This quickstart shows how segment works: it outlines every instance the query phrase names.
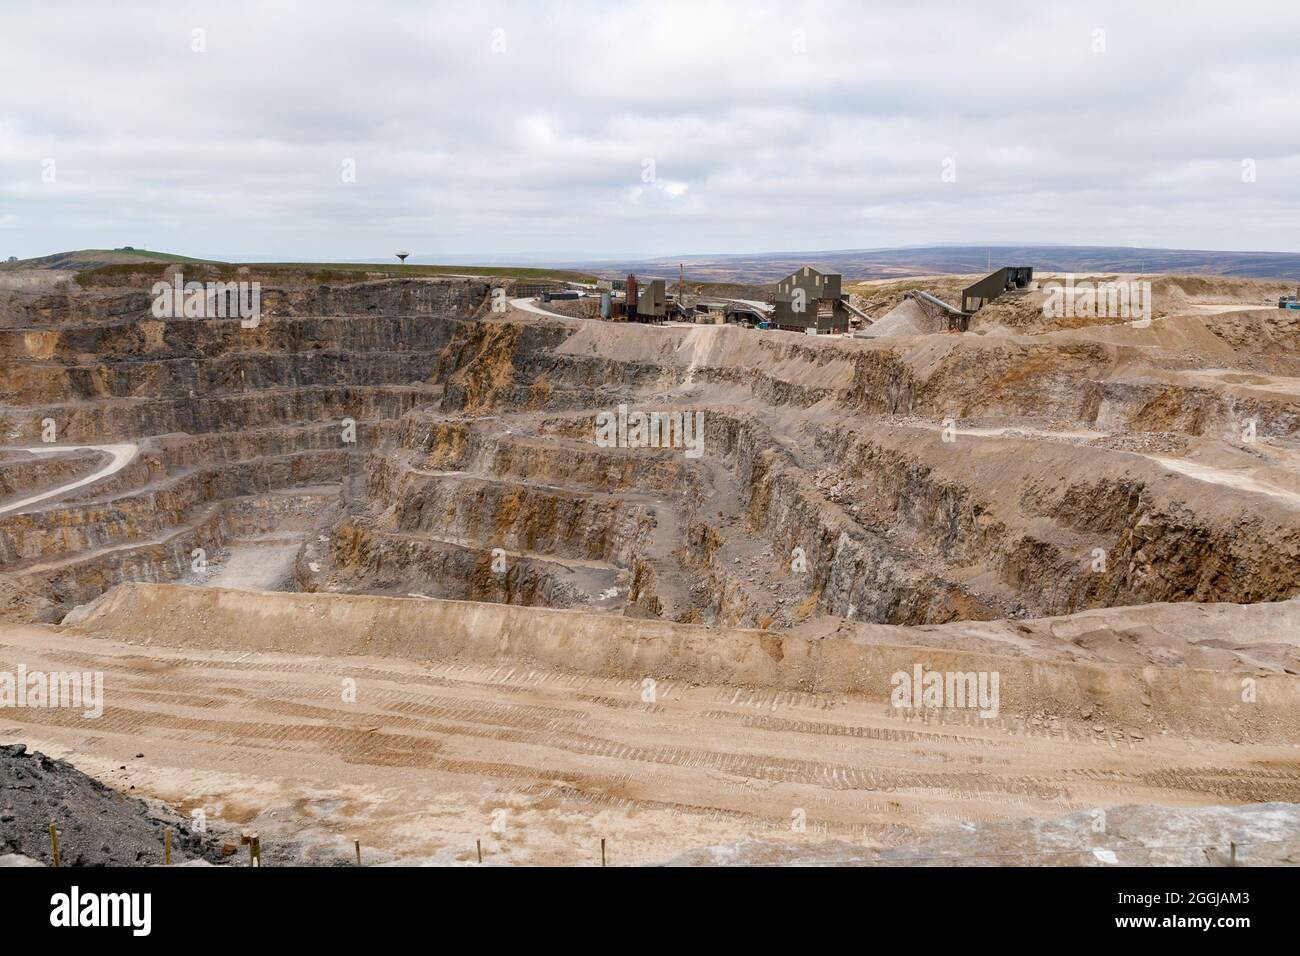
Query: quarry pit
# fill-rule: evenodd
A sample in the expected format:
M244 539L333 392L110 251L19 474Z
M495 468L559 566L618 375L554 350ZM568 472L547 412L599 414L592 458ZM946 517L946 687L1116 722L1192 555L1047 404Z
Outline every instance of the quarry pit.
M155 318L148 293L165 267L119 269L94 284L0 289L0 670L104 672L104 715L95 721L63 708L0 709L0 739L67 760L106 783L303 847L304 860L347 854L358 839L372 861L473 862L562 863L598 861L603 838L615 863L662 862L714 846L768 861L848 844L893 863L900 847L949 846L948 862L1204 862L1229 831L1258 828L1242 859L1298 861L1293 813L1300 786L1300 316L1258 307L1272 288L1252 280L1155 276L1152 319L1046 322L1030 299L994 304L963 334L918 332L866 338L596 321L500 304L500 278L317 278L306 268L261 275L261 320ZM996 675L997 697L977 707L899 694L928 674ZM694 425L646 443L634 413ZM1159 850L1177 822L1198 833L1189 857Z

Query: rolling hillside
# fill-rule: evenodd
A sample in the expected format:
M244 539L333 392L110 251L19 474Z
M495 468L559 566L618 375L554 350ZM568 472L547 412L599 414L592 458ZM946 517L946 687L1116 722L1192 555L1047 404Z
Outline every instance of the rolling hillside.
M1005 244L1001 245L939 245L913 248L793 252L652 258L641 260L571 263L570 267L587 269L606 276L636 274L676 277L680 262L690 279L720 282L775 282L806 264L856 280L940 274L984 274L990 265L1025 264L1045 272L1132 272L1178 274L1206 274L1239 277L1300 279L1300 254L1275 252L1238 252L1090 246Z

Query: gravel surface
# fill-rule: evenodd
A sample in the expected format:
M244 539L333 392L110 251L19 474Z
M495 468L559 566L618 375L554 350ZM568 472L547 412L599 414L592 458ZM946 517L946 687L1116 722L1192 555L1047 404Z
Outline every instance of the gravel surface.
M28 752L24 744L0 746L0 856L18 854L51 863L49 824L54 821L58 831L62 866L103 866L163 864L164 858L164 829L172 828L172 863L179 863L200 858L219 863L224 859L220 840L213 836L194 833L179 819L166 820L140 799L123 795L61 760L54 760L38 752Z

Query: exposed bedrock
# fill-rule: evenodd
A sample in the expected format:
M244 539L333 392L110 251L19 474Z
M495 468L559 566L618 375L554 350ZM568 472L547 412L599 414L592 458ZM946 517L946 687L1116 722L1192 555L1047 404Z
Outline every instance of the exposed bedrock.
M71 554L157 535L182 524L200 506L213 502L296 485L336 482L347 472L353 456L344 449L273 456L191 469L130 494L112 498L56 505L29 513L0 516L0 569L54 555Z
M290 316L445 315L472 317L486 309L491 285L471 280L420 280L386 279L367 282L285 285L272 273L259 274L251 268L237 270L233 275L208 275L202 267L194 266L185 275L186 281L259 282L262 317ZM124 318L153 319L154 283L162 277L158 274L126 273L113 284L103 284L87 289L49 293L8 293L0 304L7 325L22 328L114 322Z
M0 452L0 499L67 483L92 473L108 462L111 456L107 452L90 450L71 450L66 452L52 454L24 451Z
M489 285L470 281L390 281L262 289L262 316L250 327L226 318L155 318L137 280L127 276L120 287L5 298L0 345L0 429L9 443L0 498L71 482L110 461L108 451L85 450L39 455L19 449L79 443L137 448L125 466L53 499L0 516L0 572L33 597L9 602L24 607L65 608L123 580L168 580L193 574L195 551L215 558L232 542L227 511L277 490L335 484L358 469L405 413L440 400L443 390L431 383L435 366L458 329L486 309Z
M861 524L908 543L912 554L925 557L946 575L966 579L968 588L1014 594L1018 609L1043 614L1156 601L1231 601L1245 603L1285 599L1300 592L1300 526L1293 507L1262 497L1243 512L1241 504L1190 478L1170 474L1140 455L1116 453L1098 458L1095 449L1017 440L968 438L946 445L935 432L883 426L825 429L817 443L836 457L844 480L837 494L849 500ZM977 453L961 447L962 442L981 445Z
M554 607L572 607L594 603L593 595L618 590L620 572L612 566L593 563L577 566L542 556L500 551L473 543L370 529L348 521L336 527L333 539L333 556L339 568L346 568L356 590L399 593L408 595ZM493 567L497 560L504 562L500 572Z
M52 423L60 443L139 443L139 454L121 470L18 515L0 515L0 568L61 608L123 580L164 580L185 575L191 550L230 546L232 509L277 491L337 484L340 518L294 560L294 581L305 590L360 590L587 609L688 622L784 628L827 614L865 623L921 625L1054 614L1154 601L1274 601L1300 593L1300 524L1287 475L1300 417L1294 382L1228 371L1239 352L1255 365L1258 342L1241 331L1242 319L1027 335L939 335L865 341L710 327L657 328L491 311L491 283L444 278L294 286L265 283L260 321L153 318L147 289L106 284L89 291L8 297L0 342L0 426L10 443L0 495L73 479L103 465L106 452L68 452L42 462L18 448L36 445ZM597 417L631 410L700 418L702 444L642 447L599 439ZM1286 352L1296 331L1269 315L1271 342ZM1200 454L1175 468L1160 455ZM1264 484L1233 477L1263 467Z
M136 399L42 406L22 409L0 408L0 427L24 444L38 442L46 418L55 423L60 440L89 443L112 442L175 432L199 433L272 427L276 425L326 421L396 419L406 411L432 400L436 393L416 386L316 386L281 388L206 396L202 398Z
M433 352L410 352L358 355L340 351L282 355L254 354L203 359L173 359L161 362L141 361L103 366L25 366L20 374L0 376L0 396L24 395L36 403L57 404L71 399L77 401L119 398L153 398L207 394L223 391L321 385L329 382L330 386L403 384L428 378L437 354Z
M1193 479L1169 474L1141 455L1000 437L965 437L949 450L934 430L899 431L885 419L873 419L889 439L873 440L873 428L815 430L812 452L775 434L760 418L707 402L712 386L744 387L768 406L801 408L820 400L833 421L835 404L884 412L1007 416L1095 426L1099 411L1115 413L1114 389L1098 380L1124 351L1105 344L984 343L963 351L951 337L908 347L852 349L787 336L745 341L738 351L770 358L761 369L736 369L734 353L718 347L716 339L746 335L738 330L629 329L582 325L554 345L555 330L533 334L501 322L484 324L446 354L439 370L448 387L444 408L487 417L451 422L408 418L403 427L423 429L422 467L526 477L497 458L503 446L537 458L550 441L582 470L590 459L569 449L590 444L595 413L688 387L706 398L706 462L679 461L703 492L674 498L680 545L669 562L708 579L712 594L683 618L759 621L778 613L739 582L729 541L741 533L765 545L758 576L781 578L807 612L813 609L875 622L921 623L1043 613L1154 600L1275 600L1297 593L1295 516L1286 506L1264 499L1243 515L1238 499L1211 515L1215 492ZM572 416L567 433L510 415L497 420L497 435L509 430L509 445L493 444L491 411L512 411L518 395L529 396L528 408L560 408L555 395L579 398L600 381L608 391L602 402ZM743 529L723 531L701 500L717 490L719 464L745 517ZM1160 420L1161 431L1196 433L1240 420L1244 410L1221 399L1213 415L1189 413L1186 422ZM410 455L370 466L373 494L391 504L399 495L393 482L413 461ZM515 521L544 522L553 503L517 495ZM591 474L558 477L552 469L545 480L569 489L602 490ZM1277 431L1291 428L1286 409L1268 418ZM1135 418L1150 412L1140 395L1126 411ZM1104 515L1106 528L1082 525L1079 515ZM805 572L789 569L796 548L808 559ZM1200 389L1184 388L1180 393L1200 402ZM1082 463L1106 465L1094 478ZM1003 476L1015 461L1022 464L1018 475Z
M651 521L644 503L631 501L622 496L543 488L506 480L457 475L427 476L408 476L394 506L393 523L396 530L485 541L495 546L572 558L599 559L629 563Z

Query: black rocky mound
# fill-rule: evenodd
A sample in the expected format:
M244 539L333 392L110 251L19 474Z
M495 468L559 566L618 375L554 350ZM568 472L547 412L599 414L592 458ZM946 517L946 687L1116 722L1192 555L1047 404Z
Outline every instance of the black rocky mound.
M108 787L62 760L55 760L37 752L29 753L23 744L0 746L0 855L18 853L51 864L50 822L57 828L62 866L127 866L163 864L164 860L164 831L169 826L172 831L171 862L175 864L201 858L217 863L224 859L217 837L193 832L180 819L165 821L151 811L145 802Z

